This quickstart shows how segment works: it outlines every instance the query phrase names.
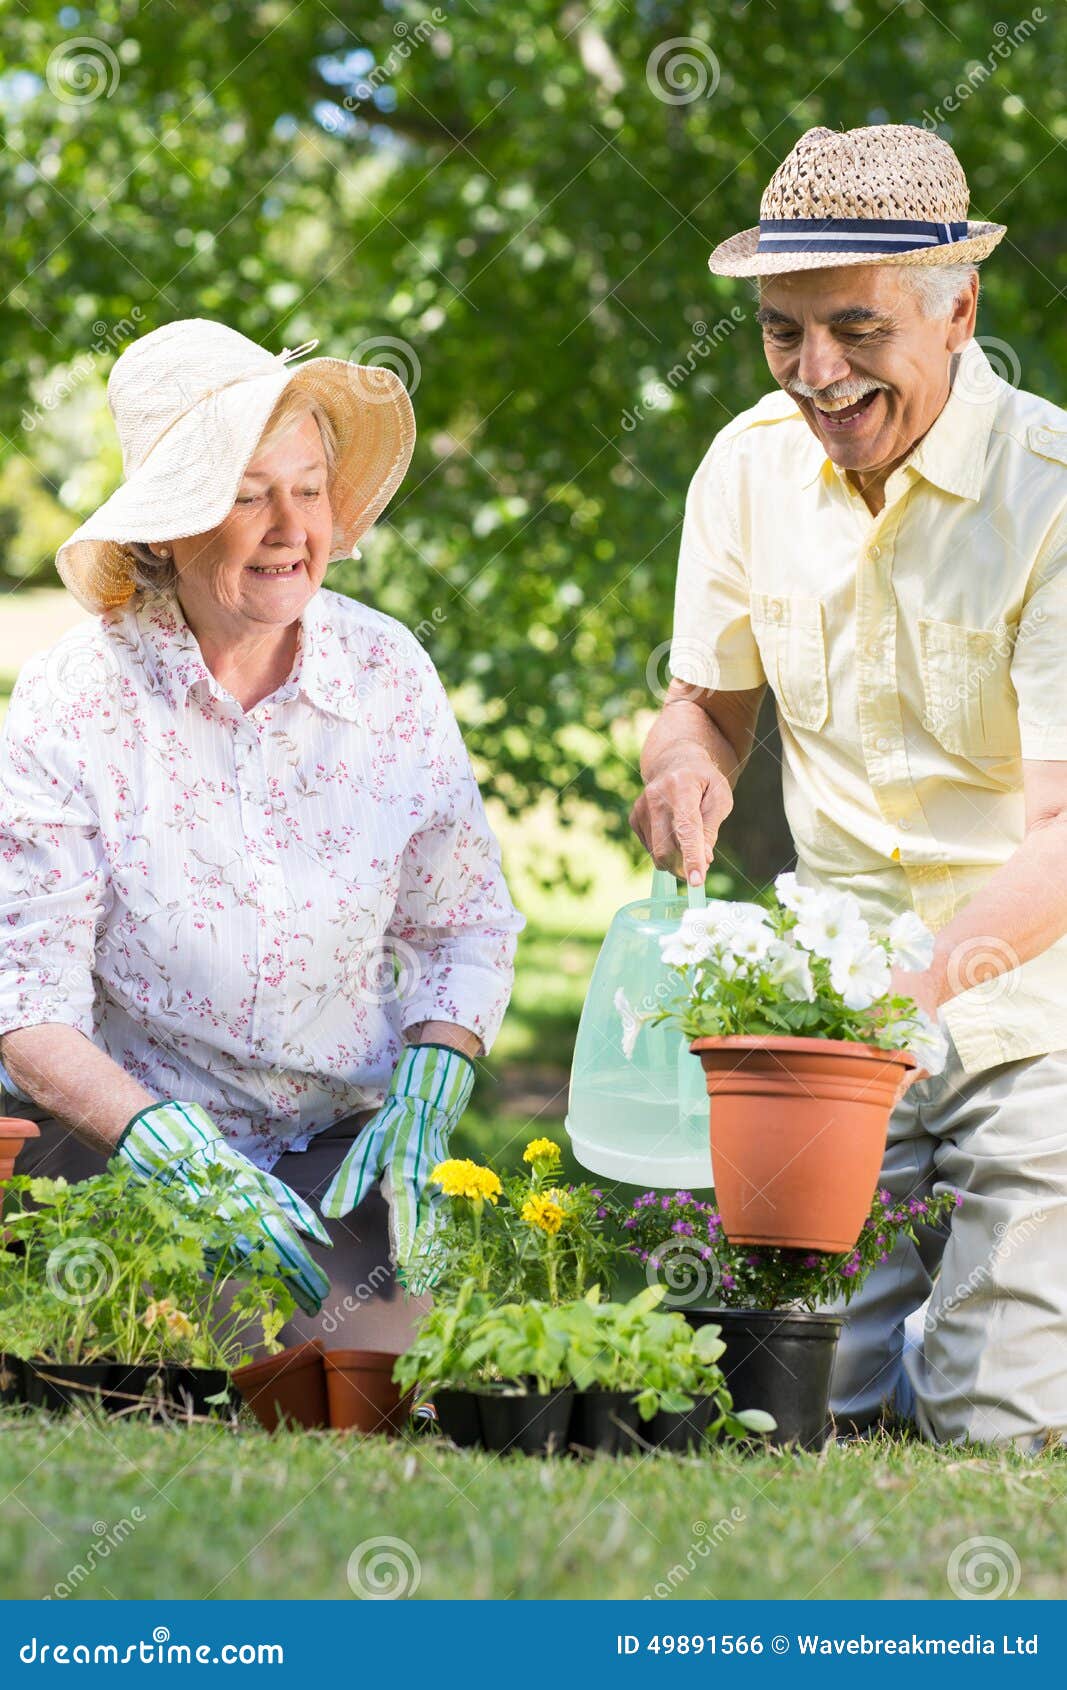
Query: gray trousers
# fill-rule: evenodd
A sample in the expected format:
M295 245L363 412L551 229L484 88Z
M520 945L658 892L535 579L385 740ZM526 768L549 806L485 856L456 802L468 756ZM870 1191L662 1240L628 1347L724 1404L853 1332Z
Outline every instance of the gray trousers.
M944 1073L910 1087L891 1117L882 1181L899 1200L954 1188L964 1197L947 1228L919 1230L919 1246L903 1240L871 1275L849 1306L833 1375L832 1407L838 1421L871 1426L887 1406L912 1415L924 1437L937 1442L1015 1442L1034 1449L1050 1434L1067 1436L1067 1050L1012 1062L968 1076L952 1046Z
M324 1220L334 1246L328 1249L303 1236L301 1241L330 1278L331 1290L318 1316L309 1316L298 1309L280 1333L280 1341L287 1345L317 1337L329 1348L357 1348L400 1353L410 1344L418 1317L432 1305L430 1296L414 1297L403 1294L389 1259L388 1206L377 1184L353 1213L338 1220ZM17 1173L78 1181L103 1171L105 1159L37 1106L0 1089L0 1113L33 1120L40 1126L40 1138L27 1142L18 1158ZM271 1172L315 1206L373 1110L350 1115L314 1136L306 1151L283 1154Z

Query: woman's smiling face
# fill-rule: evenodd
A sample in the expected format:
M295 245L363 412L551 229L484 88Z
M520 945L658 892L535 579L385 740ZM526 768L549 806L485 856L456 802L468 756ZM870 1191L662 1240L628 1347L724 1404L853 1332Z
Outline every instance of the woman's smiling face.
M950 357L973 335L977 289L975 283L944 316L923 316L917 292L899 267L872 264L790 273L765 280L757 319L762 327L767 364L779 385L796 398L805 420L832 460L842 468L870 475L883 474L904 458L931 426L948 396Z
M327 461L318 424L309 412L298 416L291 427L255 454L245 470L234 506L220 524L202 534L168 542L177 570L179 599L190 622L221 630L247 631L252 623L264 628L287 626L299 620L307 603L323 582L332 546L333 518L327 487Z

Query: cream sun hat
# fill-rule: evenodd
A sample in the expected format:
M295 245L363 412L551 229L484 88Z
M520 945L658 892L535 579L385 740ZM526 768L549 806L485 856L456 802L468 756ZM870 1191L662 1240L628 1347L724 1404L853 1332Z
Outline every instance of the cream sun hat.
M329 561L350 556L398 487L409 464L415 441L415 421L408 393L394 371L321 356L297 365L291 361L318 345L317 339L276 355L219 321L196 318L176 320L145 334L125 349L111 370L106 393L121 443L125 481L60 547L55 560L61 579L82 606L95 614L125 602L134 591L132 542L163 541L201 533L218 524L232 507L244 472L281 393L293 382L321 404L336 429L339 446L330 489L336 541Z
M727 239L713 250L708 265L716 275L756 276L850 264L937 264L977 262L991 252L1007 231L1002 224L968 221L969 187L953 147L935 134L917 126L885 124L838 132L819 126L807 131L772 176L761 200L759 224Z

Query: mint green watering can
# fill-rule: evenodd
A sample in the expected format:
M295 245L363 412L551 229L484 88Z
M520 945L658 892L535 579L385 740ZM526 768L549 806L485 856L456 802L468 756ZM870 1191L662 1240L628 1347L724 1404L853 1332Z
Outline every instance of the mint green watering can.
M615 914L598 957L581 1015L573 1056L566 1126L577 1162L597 1175L659 1189L703 1189L712 1185L709 1134L709 1104L702 1065L679 1030L666 1024L641 1026L630 1061L622 1054L622 1020L614 1000L620 987L635 1010L646 1012L678 995L677 977L660 956L659 938L675 930L686 908L706 905L703 886L681 894L672 873L653 871L651 896L626 905Z

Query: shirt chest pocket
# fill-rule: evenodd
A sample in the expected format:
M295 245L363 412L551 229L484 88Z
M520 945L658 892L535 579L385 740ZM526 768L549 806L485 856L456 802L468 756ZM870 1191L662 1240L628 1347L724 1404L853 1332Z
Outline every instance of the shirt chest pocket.
M1005 624L991 629L978 629L923 617L919 621L921 668L925 711L923 725L949 753L974 758L1005 758L1019 755L1018 700L1009 675L1014 639Z
M751 624L766 675L782 716L793 726L816 731L825 724L829 711L829 700L822 602L817 598L799 595L773 595L753 591L750 602Z

